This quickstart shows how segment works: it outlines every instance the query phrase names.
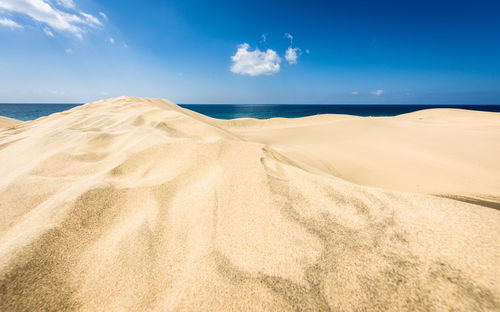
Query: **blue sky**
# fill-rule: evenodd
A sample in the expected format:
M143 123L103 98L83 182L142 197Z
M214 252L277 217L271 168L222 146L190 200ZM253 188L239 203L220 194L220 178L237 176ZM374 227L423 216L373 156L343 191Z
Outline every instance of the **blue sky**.
M169 98L178 103L259 103L378 104L500 104L500 1L427 0L413 1L392 0L366 1L202 1L180 0L175 1L115 0L0 0L0 102L86 102L102 98L127 95Z

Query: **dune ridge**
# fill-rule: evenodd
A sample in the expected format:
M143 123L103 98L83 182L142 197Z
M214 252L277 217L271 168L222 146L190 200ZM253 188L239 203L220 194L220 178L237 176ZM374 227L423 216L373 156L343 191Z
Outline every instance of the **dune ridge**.
M20 121L12 118L1 116L0 117L0 129L3 128L9 128L14 126L22 122Z
M390 311L413 310L499 311L500 307L500 212L496 209L431 194L451 194L497 201L500 171L498 139L500 131L498 114L470 112L426 111L390 118L368 119L350 116L322 116L288 120L216 120L182 108L169 101L160 99L124 97L98 101L32 121L20 123L0 132L0 310L161 311L265 310L276 311ZM415 183L403 183L406 170L419 159L418 169L405 177L429 186L416 188ZM462 143L472 143L476 153L459 148ZM462 142L448 141L460 134ZM451 157L452 166L447 165L444 157ZM414 138L411 145L403 139Z

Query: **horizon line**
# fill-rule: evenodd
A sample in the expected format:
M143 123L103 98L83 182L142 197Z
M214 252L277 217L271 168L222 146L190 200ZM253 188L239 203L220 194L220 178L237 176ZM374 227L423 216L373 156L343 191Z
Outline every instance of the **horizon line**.
M345 103L282 103L177 103L173 102L177 105L256 105L254 106L262 105L260 106L267 105L330 105L355 106L368 105L391 106L399 106L403 105L424 106L500 106L500 103L496 104L483 104L479 103L469 104L446 104L436 103L426 104L422 103L418 104L392 103L387 104L381 103L355 103L351 104ZM0 102L0 105L83 105L89 103L96 102L92 101L90 102Z

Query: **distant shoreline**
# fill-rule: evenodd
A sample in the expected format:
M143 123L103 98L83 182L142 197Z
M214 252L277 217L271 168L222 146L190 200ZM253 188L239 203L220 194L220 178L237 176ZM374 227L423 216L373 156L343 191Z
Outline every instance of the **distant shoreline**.
M369 117L384 117L394 116L426 109L440 108L455 109L462 109L493 112L500 112L500 105L430 105L376 104L365 104L361 105L357 104L180 104L179 106L189 109L213 118L222 119L251 118L263 119L274 118L294 118L312 116L320 114L339 114ZM24 121L37 119L55 113L64 111L83 104L38 103L0 103L0 116L3 116Z

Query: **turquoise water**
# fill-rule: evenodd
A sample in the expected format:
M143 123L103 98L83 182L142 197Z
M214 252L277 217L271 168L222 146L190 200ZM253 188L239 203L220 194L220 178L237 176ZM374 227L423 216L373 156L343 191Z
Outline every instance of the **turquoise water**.
M181 106L208 116L221 119L246 118L257 118L261 119L277 117L284 117L288 118L301 117L322 114L345 114L361 116L392 116L430 108L455 108L496 112L500 112L500 105L314 105L310 104L306 105L279 105L257 104L253 105L249 104L239 105L203 104L181 104ZM0 115L25 121L32 120L58 112L64 111L82 104L12 104L6 103L0 105Z

